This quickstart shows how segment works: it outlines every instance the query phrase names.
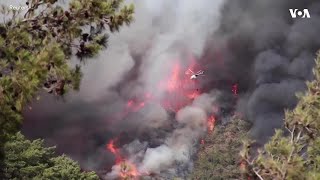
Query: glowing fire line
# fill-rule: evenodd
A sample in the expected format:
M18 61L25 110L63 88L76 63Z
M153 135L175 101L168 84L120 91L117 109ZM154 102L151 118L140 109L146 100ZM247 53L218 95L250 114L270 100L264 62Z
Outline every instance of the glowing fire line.
M190 80L190 78L183 70L180 63L176 62L173 66L172 70L169 77L159 82L158 86L162 92L163 92L167 95L159 99L155 99L152 93L147 92L143 95L137 97L139 98L129 99L127 102L121 115L118 116L122 119L127 116L131 112L138 112L143 108L149 103L160 103L166 110L170 110L176 112L182 108L189 104L202 93L196 88L196 84L194 80ZM130 162L123 157L122 156L120 150L116 147L115 143L118 139L112 139L106 146L107 150L111 152L115 156L116 160L115 166L120 167L120 171L118 175L121 179L126 179L128 178L135 179L143 174L137 170L136 165ZM212 131L214 127L215 119L213 116L208 119L208 130ZM187 69L195 71L195 65L194 60ZM204 144L204 140L201 140L201 144Z
M117 149L114 143L116 142L114 140L110 140L110 141L107 145L107 149L112 153L115 155L116 159L116 166L117 164L120 168L119 177L123 179L129 179L127 178L133 179L139 176L140 176L140 174L137 169L135 165L132 163L131 163L121 156L121 154L118 148Z
M209 133L210 132L212 132L215 126L215 122L216 120L214 116L213 115L209 117L208 120L207 125Z

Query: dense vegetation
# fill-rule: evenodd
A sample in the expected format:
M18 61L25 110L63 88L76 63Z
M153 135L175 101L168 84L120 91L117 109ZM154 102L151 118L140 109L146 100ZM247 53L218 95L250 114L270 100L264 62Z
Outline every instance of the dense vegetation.
M195 169L192 175L192 179L214 180L231 179L238 179L241 177L240 164L240 157L239 152L242 147L242 142L246 137L249 127L249 123L246 122L237 118L233 118L232 120L225 125L220 125L216 126L213 132L206 137L205 142L201 147L198 155L198 159L195 163Z
M6 154L5 163L6 167L5 172L5 178L10 179L55 179L59 180L62 179L84 179L89 180L100 179L95 173L91 172L81 172L80 166L69 158L63 155L55 158L54 152L54 148L43 148L43 140L38 139L33 141L26 140L24 136L20 132L15 135L10 137L9 141L5 145L5 150Z
M43 148L41 139L31 142L27 140L18 132L23 120L21 114L27 103L32 100L37 92L42 89L59 96L63 95L68 88L79 89L81 74L80 64L75 67L68 66L68 61L74 53L81 60L95 55L107 45L108 36L106 27L112 32L119 31L121 26L133 21L134 5L124 6L122 0L71 0L68 5L60 6L56 0L29 0L25 3L29 8L25 14L2 5L0 9L1 16L5 17L4 22L0 23L0 114L1 174L0 179L45 179L50 176L54 179L83 179L87 177L96 177L92 174L85 173L81 174L79 166L64 156L53 158L53 148ZM71 172L73 178L68 178Z
M246 164L246 168L244 168L244 174L249 177L253 177L259 179L271 179L275 180L280 179L320 179L320 139L319 135L320 131L320 53L316 60L316 65L313 71L316 79L307 83L307 93L298 95L299 103L293 111L286 111L285 118L284 127L287 131L280 130L276 130L276 132L269 142L265 144L264 148L259 149L257 153L251 147L251 143L246 143L241 155Z

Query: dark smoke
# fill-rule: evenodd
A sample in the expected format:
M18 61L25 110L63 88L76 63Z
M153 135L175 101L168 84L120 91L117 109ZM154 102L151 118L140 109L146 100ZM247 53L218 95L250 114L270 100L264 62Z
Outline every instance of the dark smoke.
M130 161L136 164L139 170L153 173L164 179L171 179L176 176L186 177L193 167L192 162L200 139L206 132L206 121L208 114L212 113L212 106L215 105L224 111L223 117L230 115L234 100L231 95L231 86L237 83L239 87L239 98L236 109L245 115L245 118L253 123L252 136L260 142L266 141L274 131L274 128L281 128L284 109L291 109L298 103L294 93L305 90L305 81L313 78L311 71L316 51L320 45L317 35L320 30L320 4L315 1L283 0L241 0L235 1L231 0L219 1L206 0L192 1L182 0L170 1L136 0L136 21L131 26L112 36L110 42L110 48L85 66L83 79L80 92L69 93L62 101L42 94L40 101L32 103L33 110L25 112L24 133L31 138L45 138L48 145L57 145L58 153L65 153L81 163L82 167L96 170L102 174L112 171L105 178L114 178L119 170L119 166L113 166L115 158L104 146L111 139L118 137L117 144ZM170 73L173 60L178 59L184 63L190 54L196 57L206 76L200 80L200 90L204 93L191 104L183 108L176 114L169 112L157 103L147 105L138 112L129 114L125 117L119 119L119 114L124 108L128 99L141 97L146 92L152 92L158 97L166 96L157 88L156 83ZM288 8L309 8L311 19L292 19Z
M251 133L255 139L264 142L274 132L274 128L280 128L283 121L284 109L292 109L297 102L295 93L305 90L305 80L311 80L313 76L311 70L314 64L314 59L320 44L317 36L320 29L319 12L317 8L320 4L315 1L255 1L248 0L244 1L227 1L222 11L221 25L213 40L213 44L218 47L214 42L219 41L223 42L221 47L226 47L223 57L229 74L239 82L243 89L243 95L238 104L238 110L244 112L248 120L254 123ZM308 8L312 17L309 19L292 19L289 12L289 8L296 8L301 9Z

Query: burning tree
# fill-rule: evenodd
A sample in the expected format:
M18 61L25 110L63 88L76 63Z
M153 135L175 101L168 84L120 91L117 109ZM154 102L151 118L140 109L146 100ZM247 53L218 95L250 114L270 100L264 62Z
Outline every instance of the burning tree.
M120 174L119 176L124 180L132 180L137 178L138 174L138 172L135 166L135 165L128 163L130 162L123 161L122 163L121 161L120 168Z
M293 111L286 111L285 116L285 122L284 126L288 135L284 134L284 130L276 130L276 132L269 142L265 144L264 148L258 150L258 155L255 157L251 144L253 143L245 143L243 151L241 153L245 166L244 170L245 176L261 179L320 179L320 139L319 135L320 131L320 62L320 53L316 60L316 65L314 69L315 80L307 83L308 89L304 95L299 94L299 103Z

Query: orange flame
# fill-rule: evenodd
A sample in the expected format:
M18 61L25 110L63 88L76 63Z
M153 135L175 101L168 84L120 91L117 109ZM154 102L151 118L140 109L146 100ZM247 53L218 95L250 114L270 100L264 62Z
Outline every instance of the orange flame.
M107 149L114 154L118 153L117 152L117 149L115 147L114 142L112 139L107 145Z
M196 91L193 92L189 94L187 94L187 97L191 99L194 99L198 97L199 95L200 97L200 93Z
M129 179L134 179L138 176L140 175L135 165L129 162L122 157L121 156L120 152L116 147L114 143L115 143L115 140L110 140L110 141L107 145L107 149L115 155L116 159L116 165L119 165L120 167L119 177L122 179L126 179L131 178Z
M126 107L127 109L125 113L126 114L128 114L130 112L136 112L142 109L145 105L147 100L140 101L136 101L132 99L130 99L127 103Z
M153 94L148 92L143 95L141 95L137 98L129 99L124 107L124 111L117 117L121 119L126 116L131 112L136 112L140 110L148 104L148 103L156 101L161 103L164 108L172 110L176 112L185 106L190 103L202 93L196 88L195 89L196 81L190 79L190 76L185 74L184 69L178 61L176 61L172 68L169 78L163 80L159 82L160 91L164 92L165 94L164 98L156 99ZM116 163L120 168L119 177L122 179L136 179L143 174L137 170L135 165L129 162L122 155L120 150L116 147L115 143L116 139L110 141L106 146L109 151L115 155L116 159ZM208 120L208 128L212 131L214 127L215 118L212 115L212 118ZM195 68L196 64L194 59L192 59L192 62L188 68L193 71L199 68ZM206 142L202 139L200 143L203 144Z
M124 162L121 162L120 167L120 169L121 167L119 176L123 179L134 179L138 176L140 176L140 174L137 169L135 165L127 161L123 161Z
M207 123L209 133L210 132L212 132L215 126L215 122L216 120L214 116L213 115L209 117Z
M168 80L167 89L170 92L174 91L178 88L179 88L180 81L179 80L180 71L180 67L178 63L176 63L173 68L172 74L170 79Z
M156 102L160 102L163 107L168 110L172 110L175 112L179 111L180 109L190 103L202 93L196 87L196 81L190 79L190 76L184 72L185 68L181 66L181 64L177 59L173 64L171 71L168 78L163 79L159 82L158 87L160 91L165 93L165 96L159 99L155 99L151 92L147 92L143 95L140 95L138 99L129 99L126 105L125 113L124 111L120 117L123 117L129 114L129 112L136 112L145 107L148 103L156 101ZM189 67L185 69L189 69L192 71L199 69L194 58L195 57L190 57L189 62Z
M163 107L169 110L173 110L175 112L179 111L179 110L185 106L190 103L201 94L199 90L200 89L196 89L196 81L190 79L189 69L194 72L196 64L194 59L192 58L189 66L186 71L184 71L185 69L181 67L181 65L177 60L173 65L171 73L168 79L161 81L159 85L160 90L164 91L167 95L161 101Z
M113 153L116 158L116 163L120 163L121 162L123 158L121 156L120 152L116 147L114 143L116 142L114 140L110 140L110 141L107 145L107 149L112 153Z

